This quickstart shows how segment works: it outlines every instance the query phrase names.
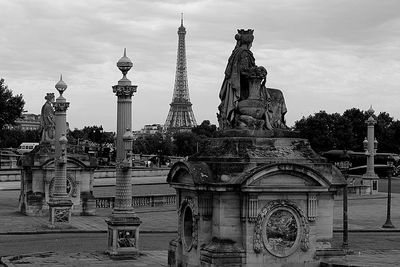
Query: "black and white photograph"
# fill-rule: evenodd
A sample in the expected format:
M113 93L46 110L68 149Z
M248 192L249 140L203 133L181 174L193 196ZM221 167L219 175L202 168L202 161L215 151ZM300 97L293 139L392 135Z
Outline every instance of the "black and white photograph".
M339 266L370 267L399 266L400 259L400 0L195 0L191 1L179 0L0 0L0 266L11 267L40 266L86 266L251 267L298 267Z

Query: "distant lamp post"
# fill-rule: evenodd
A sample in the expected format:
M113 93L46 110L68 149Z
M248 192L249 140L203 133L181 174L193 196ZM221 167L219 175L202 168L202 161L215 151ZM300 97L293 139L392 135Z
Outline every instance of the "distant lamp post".
M347 184L348 176L348 172L351 165L350 158L350 157L345 149L342 154L339 156L338 161L335 162L335 166L337 166L342 173L346 181L346 185L343 189L343 241L342 246L343 250L347 250L349 249L348 240L348 182Z
M161 150L162 146L162 140L159 140L159 144L158 155L158 167L161 167L162 149Z
M368 118L365 122L367 125L367 138L363 142L365 153L367 157L367 161L366 170L365 174L363 174L362 179L363 184L368 186L368 190L370 194L378 193L378 184L379 178L375 171L375 166L374 159L378 146L378 142L375 137L374 126L377 122L374 116L374 111L371 106L367 113Z
M395 228L391 221L391 180L394 164L394 158L391 156L389 156L387 160L387 164L388 170L387 169L388 179L388 185L387 208L387 216L385 224L381 227L384 228Z

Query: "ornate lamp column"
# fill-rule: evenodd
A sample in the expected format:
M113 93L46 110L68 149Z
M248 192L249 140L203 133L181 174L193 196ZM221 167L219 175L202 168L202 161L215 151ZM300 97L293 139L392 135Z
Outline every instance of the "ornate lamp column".
M367 157L367 167L366 172L363 176L363 178L371 188L370 193L377 192L378 188L378 181L379 177L377 175L374 170L374 156L376 152L378 143L374 136L374 125L376 124L376 120L373 117L374 111L371 106L367 113L370 117L366 120L367 128L367 137L363 142Z
M131 153L133 137L131 132L132 112L132 96L136 91L137 86L131 85L131 81L125 77L133 65L131 61L126 55L126 48L123 57L117 62L117 66L123 74L123 78L118 81L118 85L113 86L113 91L118 98L117 103L117 133L116 144L117 152L116 159L117 163L116 168L116 191L114 207L112 215L106 221L108 225L108 248L106 252L112 257L135 257L139 256L138 243L139 245L139 226L141 222L132 208L132 194L131 171L132 164L131 159Z
M55 114L55 162L54 160L55 167L54 192L49 201L50 217L51 226L54 226L58 223L69 223L71 215L72 202L68 196L66 189L66 185L67 181L66 177L67 167L67 151L66 147L67 143L66 132L66 112L69 106L69 102L66 101L62 94L66 90L67 86L63 80L61 74L60 81L55 86L60 95L54 104Z
M384 228L395 228L391 221L391 179L393 171L394 164L394 160L393 156L389 156L388 159L387 164L388 168L387 172L388 178L388 186L387 205L387 216L385 224L381 227Z
M342 248L345 252L346 253L350 253L348 241L348 172L351 164L350 160L350 156L349 156L347 151L345 149L341 155L340 155L339 159L335 164L339 169L342 173L346 181L346 185L343 189L343 239Z

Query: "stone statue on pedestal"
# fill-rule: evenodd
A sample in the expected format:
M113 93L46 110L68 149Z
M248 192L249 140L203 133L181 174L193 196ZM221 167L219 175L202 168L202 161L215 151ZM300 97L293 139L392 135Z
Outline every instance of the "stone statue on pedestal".
M286 107L282 91L265 87L267 72L265 68L257 65L250 49L253 41L253 30L238 30L236 46L229 59L225 72L225 78L220 91L219 120L219 134L206 140L197 152L183 161L176 162L171 168L166 181L176 189L176 202L178 220L176 238L169 243L168 267L191 266L232 266L243 267L266 266L319 266L319 255L332 255L330 241L333 237L334 195L343 187L347 186L347 182L337 168L329 164L312 150L308 140L301 138L299 132L289 130L285 123Z
M41 113L41 126L42 128L41 143L49 143L54 141L55 133L55 112L53 107L54 99L54 93L47 93L46 97L45 95L46 103L42 106Z
M287 129L284 116L287 111L283 95L280 90L265 87L267 72L265 68L261 66L256 66L253 54L250 50L254 38L252 29L246 30L240 29L234 38L237 40L236 46L229 58L225 73L225 77L219 95L221 102L219 106L219 112L218 117L220 130L231 129L269 130L276 129Z

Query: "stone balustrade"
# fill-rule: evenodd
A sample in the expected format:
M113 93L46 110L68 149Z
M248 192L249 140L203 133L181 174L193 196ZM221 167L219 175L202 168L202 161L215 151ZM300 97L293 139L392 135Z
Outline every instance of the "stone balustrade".
M132 206L135 207L146 207L169 206L175 206L176 204L176 195L174 194L169 194L167 195L157 195L137 196L133 196L132 199ZM114 197L103 197L99 198L96 198L96 208L113 208L115 199Z

